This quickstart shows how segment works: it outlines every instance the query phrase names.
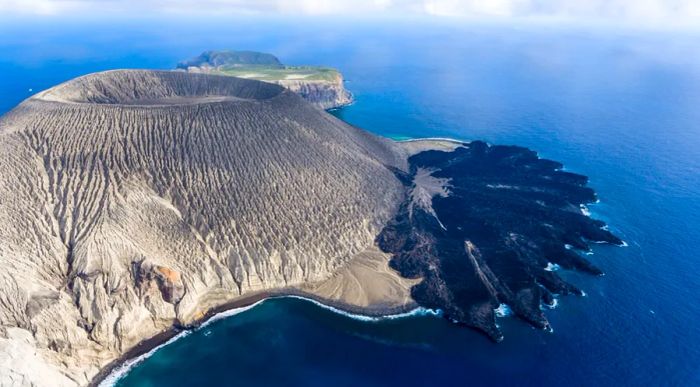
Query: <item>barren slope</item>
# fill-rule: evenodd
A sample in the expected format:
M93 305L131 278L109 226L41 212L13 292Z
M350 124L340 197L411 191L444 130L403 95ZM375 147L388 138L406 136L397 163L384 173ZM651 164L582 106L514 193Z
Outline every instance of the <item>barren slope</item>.
M369 248L382 227L394 214L404 189L386 166L405 168L406 161L394 144L343 123L276 85L238 78L178 72L112 71L81 77L31 97L0 120L0 296L0 383L52 381L53 385L88 382L101 367L138 342L176 323L188 323L207 310L244 293L326 280L355 254Z

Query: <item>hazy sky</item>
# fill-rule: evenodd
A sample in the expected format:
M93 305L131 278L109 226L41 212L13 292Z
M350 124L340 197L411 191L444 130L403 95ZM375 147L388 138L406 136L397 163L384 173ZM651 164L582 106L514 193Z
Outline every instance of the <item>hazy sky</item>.
M700 28L700 0L202 0L198 1L174 0L0 0L0 17L25 16L105 15L110 16L185 14L191 15L254 14L300 15L407 16L429 15L433 17L483 19L507 21L574 23L601 23L625 25L642 28Z

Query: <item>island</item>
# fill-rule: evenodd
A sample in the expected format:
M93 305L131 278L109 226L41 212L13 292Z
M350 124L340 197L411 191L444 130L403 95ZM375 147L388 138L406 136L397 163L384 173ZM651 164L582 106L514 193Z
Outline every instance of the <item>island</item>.
M395 142L347 124L280 85L232 76L180 71L116 70L82 76L31 96L0 119L0 287L0 384L82 386L99 382L114 366L159 344L183 330L192 329L219 312L278 295L303 296L343 310L378 316L428 308L455 322L476 329L498 342L502 337L495 320L495 309L508 304L516 316L538 328L551 328L541 308L552 304L556 294L583 294L551 269L555 266L597 275L603 272L580 255L592 242L623 243L596 220L589 217L581 206L597 200L585 177L562 170L562 165L521 147L437 139ZM251 61L274 61L268 56L258 56Z
M290 66L282 64L279 59L271 54L252 51L221 50L223 51L206 51L194 58L178 63L177 68L188 72L214 74L234 76L242 78L253 79L280 85L300 95L306 100L319 107L326 110L340 107L352 103L352 96L345 88L342 74L337 70L332 68L319 66Z

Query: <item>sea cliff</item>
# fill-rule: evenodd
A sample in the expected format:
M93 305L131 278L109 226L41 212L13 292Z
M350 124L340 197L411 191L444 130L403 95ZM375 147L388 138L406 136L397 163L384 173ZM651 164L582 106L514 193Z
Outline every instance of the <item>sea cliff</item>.
M352 103L352 95L344 86L344 80L342 75L338 70L326 67L314 66L286 66L277 58L271 54L248 51L228 51L207 51L194 58L180 62L176 67L187 72L227 75L250 79L254 79L280 85L298 94L316 106L326 110L340 107Z
M345 88L342 76L339 72L333 79L325 80L279 80L270 82L278 84L298 94L311 103L323 109L327 110L344 106L352 103L352 96Z

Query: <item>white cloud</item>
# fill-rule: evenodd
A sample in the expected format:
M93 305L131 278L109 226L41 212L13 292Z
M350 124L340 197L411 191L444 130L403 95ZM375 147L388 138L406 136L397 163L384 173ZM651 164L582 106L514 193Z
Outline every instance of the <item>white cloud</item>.
M96 15L169 14L173 13L189 15L204 14L251 13L289 15L337 15L374 16L429 15L441 17L562 21L580 23L595 22L632 25L640 27L700 27L700 0L199 0L0 0L0 18L15 15L76 15L87 14Z
M473 16L512 17L515 13L516 8L521 1L519 0L493 0L489 1L467 0L427 0L423 2L423 7L426 13L433 15L444 16Z

